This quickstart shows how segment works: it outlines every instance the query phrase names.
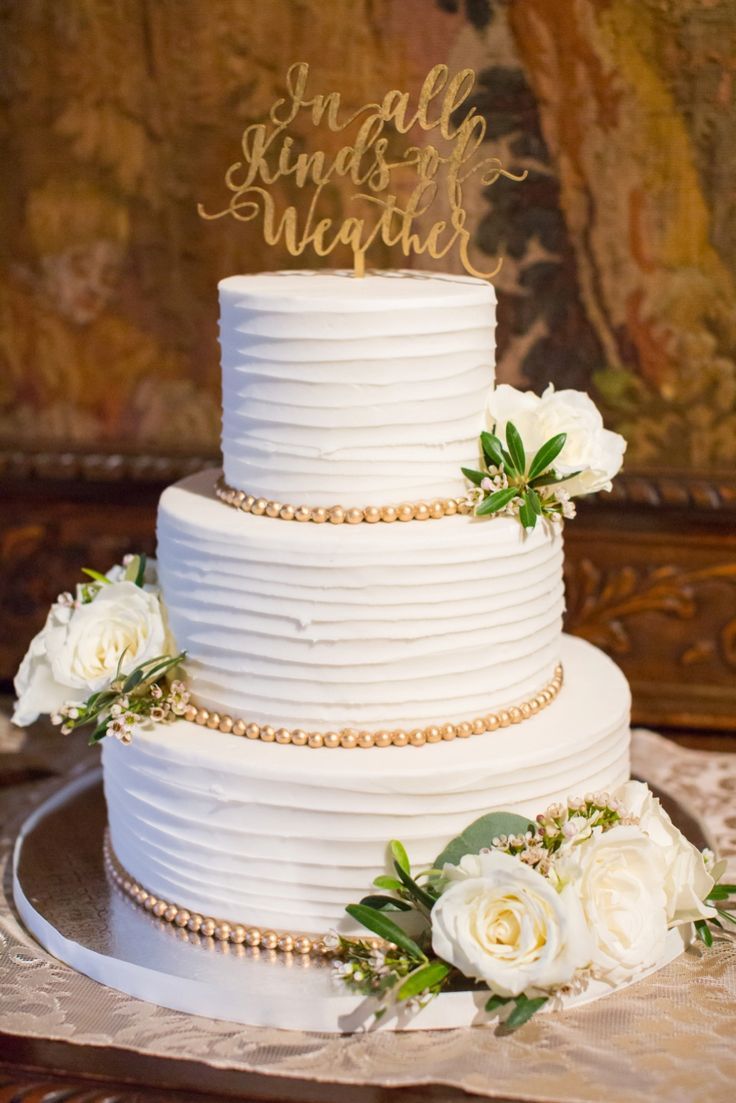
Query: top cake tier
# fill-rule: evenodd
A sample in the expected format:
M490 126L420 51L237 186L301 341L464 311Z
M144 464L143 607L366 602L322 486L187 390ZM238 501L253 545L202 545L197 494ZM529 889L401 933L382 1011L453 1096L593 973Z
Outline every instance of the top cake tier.
M412 271L377 272L356 279L350 272L333 270L234 276L219 282L224 414L222 440L225 480L232 486L251 494L289 504L367 506L460 496L466 492L460 466L475 464L487 397L494 380L495 294L490 284L474 278Z

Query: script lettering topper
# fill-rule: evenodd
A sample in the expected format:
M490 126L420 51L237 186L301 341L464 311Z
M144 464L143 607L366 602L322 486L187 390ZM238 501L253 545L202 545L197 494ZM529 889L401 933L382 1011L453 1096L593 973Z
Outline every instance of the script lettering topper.
M345 115L340 92L308 95L309 64L295 63L286 75L287 96L273 102L267 123L250 124L241 136L242 159L229 166L224 182L232 197L225 208L210 214L199 203L198 214L209 221L229 215L245 223L261 217L264 238L269 246L282 242L291 256L300 256L308 246L320 257L328 256L341 243L352 249L354 276L364 276L366 254L375 241L400 248L405 256L426 254L438 260L456 248L464 269L473 276L489 279L499 271L500 259L490 273L477 270L467 254L470 239L463 202L463 184L477 173L483 186L493 185L501 176L517 181L527 175L508 172L497 157L476 156L486 134L486 122L471 106L460 122L457 111L471 95L476 73L467 68L450 77L447 65L434 65L422 85L415 107L408 92L389 90L380 102L369 102ZM352 130L353 137L335 152L298 152L289 128L303 111L315 127L325 124L334 134ZM341 220L320 216L320 196L335 177L348 177L357 189L349 199L362 201L362 209L375 208L375 219L351 215ZM270 188L282 178L290 178L296 187L312 193L303 216L291 204L280 215ZM438 131L443 143L441 149L434 145L409 145L396 155L396 136L404 136L417 126L427 132ZM449 216L419 229L417 224L437 198L443 188Z

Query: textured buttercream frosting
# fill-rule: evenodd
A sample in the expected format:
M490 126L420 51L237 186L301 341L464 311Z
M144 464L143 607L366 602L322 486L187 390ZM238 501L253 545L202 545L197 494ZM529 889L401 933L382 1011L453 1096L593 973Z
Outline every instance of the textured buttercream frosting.
M413 271L371 272L359 280L348 271L284 272L230 277L220 282L220 331L224 410L222 440L225 478L229 484L257 496L292 504L366 506L462 495L466 487L459 467L475 463L487 396L494 379L495 293L489 283L469 277Z
M243 514L228 508L214 498L215 471L195 475L163 492L158 519L159 573L173 632L179 647L187 651L186 673L196 701L207 708L272 726L327 731L345 727L378 730L469 720L494 708L520 703L547 685L559 660L563 603L562 535L544 523L527 535L514 517L483 519L460 515L422 522L349 526L302 524Z
M533 816L555 800L617 786L629 777L629 691L625 678L611 660L590 645L566 636L562 650L568 678L562 695L549 709L519 726L468 739L422 747L363 750L321 750L256 742L208 731L183 721L138 732L128 747L108 737L102 748L112 842L117 856L131 875L154 894L206 915L260 926L317 932L345 923L344 906L369 892L373 877L385 869L387 840L401 838L416 865L430 864L447 842L477 817L497 807Z

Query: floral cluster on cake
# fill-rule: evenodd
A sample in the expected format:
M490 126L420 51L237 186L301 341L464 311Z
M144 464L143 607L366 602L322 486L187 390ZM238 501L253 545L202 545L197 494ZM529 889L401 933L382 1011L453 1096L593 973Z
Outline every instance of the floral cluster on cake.
M492 391L488 405L489 430L480 434L481 468L462 468L473 488L470 493L475 502L475 515L506 514L516 516L526 529L533 529L540 517L555 523L575 515L573 498L611 489L612 480L621 468L626 445L624 438L604 427L602 416L592 400L585 392L574 390L557 391L551 383L541 396L502 383Z
M394 875L380 875L373 884L382 891L346 908L349 915L381 940L329 933L329 944L337 955L336 976L352 990L377 999L380 1018L392 1003L417 1011L442 990L474 983L488 994L484 1010L503 1017L506 1028L517 1028L545 1005L559 1003L562 995L583 991L593 978L615 988L660 963L668 933L674 927L692 928L706 945L712 945L711 926L736 919L726 904L736 885L719 883L727 863L716 861L711 851L700 851L683 836L646 784L629 780L614 794L591 794L552 805L533 822L510 812L493 812L477 820L443 850L430 869L414 874L402 843L391 842Z
M184 715L190 699L184 683L169 678L185 656L177 652L168 629L165 610L157 583L155 566L143 556L130 556L104 574L88 568L83 571L88 580L77 585L74 593L63 592L52 605L43 628L32 641L15 678L17 700L12 722L25 727L43 714L49 714L64 734L85 725L94 725L90 740L93 744L108 734L128 743L136 726L146 722L163 722Z

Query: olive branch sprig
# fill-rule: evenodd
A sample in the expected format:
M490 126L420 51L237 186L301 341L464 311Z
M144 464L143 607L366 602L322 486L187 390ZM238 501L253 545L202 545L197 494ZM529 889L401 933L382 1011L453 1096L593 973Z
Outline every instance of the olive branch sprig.
M517 513L524 528L533 530L539 518L558 520L565 515L575 515L567 496L547 489L571 478L579 472L562 475L556 473L553 465L565 445L567 433L560 433L546 441L529 461L519 432L512 422L508 422L505 431L505 444L495 432L484 431L480 435L480 447L484 465L483 470L462 467L462 473L484 494L475 509L476 516L484 516L510 509Z
M77 729L95 723L88 741L92 746L111 733L125 742L129 742L134 725L144 720L163 721L176 719L185 713L190 697L183 683L173 681L166 693L160 682L185 660L186 653L182 652L174 656L157 656L139 665L125 676L120 672L127 649L119 656L116 674L108 687L92 694L86 700L66 705L52 716L52 722L59 725L63 734L68 734Z

